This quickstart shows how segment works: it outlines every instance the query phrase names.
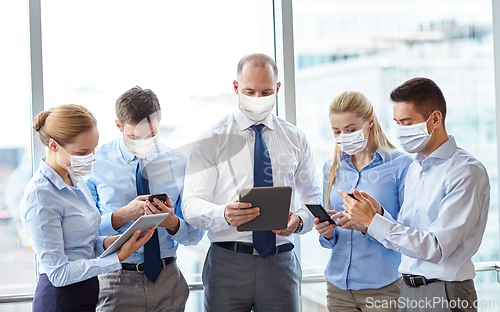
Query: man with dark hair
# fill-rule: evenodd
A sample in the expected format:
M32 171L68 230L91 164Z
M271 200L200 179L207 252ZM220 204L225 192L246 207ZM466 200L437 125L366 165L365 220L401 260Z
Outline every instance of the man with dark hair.
M237 79L233 83L234 90L238 96L238 108L202 135L202 139L195 144L188 159L185 182L185 196L182 208L187 221L198 227L209 231L208 236L212 243L206 258L203 273L205 311L271 311L299 312L299 287L301 280L301 268L293 249L292 233L306 234L312 227L314 218L304 205L321 203L320 184L316 176L312 153L305 136L300 130L271 113L274 108L276 96L281 85L277 80L276 63L269 57L262 54L253 54L243 58L237 68ZM236 201L241 188L285 185L293 188L292 200L287 229L271 231L238 232L236 227L255 218L259 213L259 208L252 208L251 204ZM239 150L233 151L239 140L244 141ZM224 159L221 155L226 155L229 149L232 157ZM207 140L215 137L220 139Z
M168 217L162 222L148 244L122 262L122 269L99 276L100 287L98 311L183 311L189 292L186 282L175 262L178 244L189 245L196 245L203 235L202 231L186 223L182 216L181 207L186 159L183 155L164 145L158 143L161 112L159 101L152 90L134 87L120 96L116 102L116 125L122 134L121 137L105 144L96 150L96 164L94 170L87 180L87 185L102 216L100 231L103 235L122 234L136 219L145 214L169 213ZM155 198L153 203L148 200L148 194L163 193L169 194L165 203Z
M444 124L446 105L442 92L432 80L424 78L415 78L404 83L392 92L394 119L397 123L397 136L404 150L408 152L418 153L415 160L410 166L406 177L404 200L397 222L384 211L376 200L368 194L354 190L355 199L350 198L345 192L339 191L343 197L347 217L353 221L368 227L368 233L385 246L401 253L401 263L399 269L404 281L398 302L399 311L450 311L455 307L463 311L476 311L474 305L477 297L472 279L476 274L471 258L479 248L485 228L490 200L490 185L485 167L469 153L458 147L453 136L448 136Z

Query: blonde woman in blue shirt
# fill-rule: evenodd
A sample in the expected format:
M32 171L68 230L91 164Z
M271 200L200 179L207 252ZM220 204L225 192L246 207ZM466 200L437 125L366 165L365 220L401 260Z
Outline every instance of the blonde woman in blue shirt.
M98 134L95 117L84 107L77 105L62 105L41 113L34 120L33 127L39 134L40 140L48 149L47 156L41 160L39 168L27 186L21 204L21 216L23 224L29 236L39 264L40 276L35 292L32 311L95 311L99 289L97 275L122 268L120 262L128 257L150 239L153 230L139 238L139 230L127 241L117 253L100 259L95 258L118 237L99 237L100 214L95 206L89 191L81 177L91 172L95 161L94 150L98 142Z
M366 234L366 229L346 219L342 214L343 197L336 191L340 189L350 193L354 189L365 191L379 200L386 211L396 218L403 202L404 182L408 167L413 160L412 156L396 150L386 137L381 128L370 102L362 93L354 91L345 91L334 98L329 107L329 115L336 142L333 158L324 164L324 199L325 207L336 221L336 225L332 225L327 222L319 223L319 219L315 220L316 228L320 234L320 243L323 247L332 249L330 259L325 270L325 275L327 282L327 299L329 311L378 311L376 303L393 302L392 308L385 307L379 311L396 311L401 281L398 269L400 258L398 253L386 248L376 240Z

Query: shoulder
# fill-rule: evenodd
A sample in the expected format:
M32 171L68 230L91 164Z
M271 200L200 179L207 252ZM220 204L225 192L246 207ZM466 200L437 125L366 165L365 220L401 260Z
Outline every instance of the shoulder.
M415 159L414 156L408 153L400 151L396 149L390 149L390 150L386 152L381 152L385 154L385 161L387 162L391 162L398 166L408 167Z
M95 152L96 157L106 157L106 155L112 152L119 150L119 143L122 138L118 138L114 140L106 143L97 148Z
M61 205L57 205L60 201L59 190L42 174L38 171L30 181L26 187L20 207L21 213L24 217L29 215L33 216L37 216L41 210L47 209L56 210Z
M301 139L306 139L306 136L302 130L288 122L277 116L273 115L273 120L275 128L278 128L285 132L287 135L295 137Z
M489 180L486 168L482 163L468 152L461 148L457 148L450 158L449 167L451 169L450 172L453 175L450 177L455 177L459 176L464 177L468 176L475 179L483 179Z

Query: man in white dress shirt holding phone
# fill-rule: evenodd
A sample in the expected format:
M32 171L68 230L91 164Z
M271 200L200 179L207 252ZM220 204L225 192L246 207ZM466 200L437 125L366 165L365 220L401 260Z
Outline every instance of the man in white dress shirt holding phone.
M276 64L272 58L263 54L253 54L242 57L237 68L237 79L232 84L240 102L235 110L204 133L194 146L187 163L182 210L186 221L199 228L208 231L208 236L212 243L204 264L203 279L206 311L299 311L299 287L301 279L301 268L293 249L292 233L306 234L313 226L313 217L304 204L317 204L321 202L320 182L315 173L313 157L306 137L298 128L270 113L275 109L276 96L280 88ZM241 189L255 186L292 186L292 199L287 228L282 230L251 232L238 232L236 227L259 216L259 207L251 208L251 203L241 203L236 200Z

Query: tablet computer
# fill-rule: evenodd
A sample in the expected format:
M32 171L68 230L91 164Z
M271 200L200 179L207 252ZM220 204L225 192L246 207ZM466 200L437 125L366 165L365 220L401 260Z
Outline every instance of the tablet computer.
M138 228L143 232L154 226L156 226L162 222L168 215L170 213L162 213L160 214L148 215L144 215L138 218L125 232L104 251L98 258L102 258L118 251L121 247L134 233Z
M254 219L237 227L237 231L256 231L273 230L286 229L288 224L288 218L290 207L292 188L289 186L278 186L274 187L266 187L244 188L240 191L239 198L239 202L247 202L252 204L252 207L260 207L260 214Z
M319 218L320 223L327 221L331 224L335 224L335 221L331 219L329 215L322 205L318 204L306 204L306 206L310 211L316 218Z

